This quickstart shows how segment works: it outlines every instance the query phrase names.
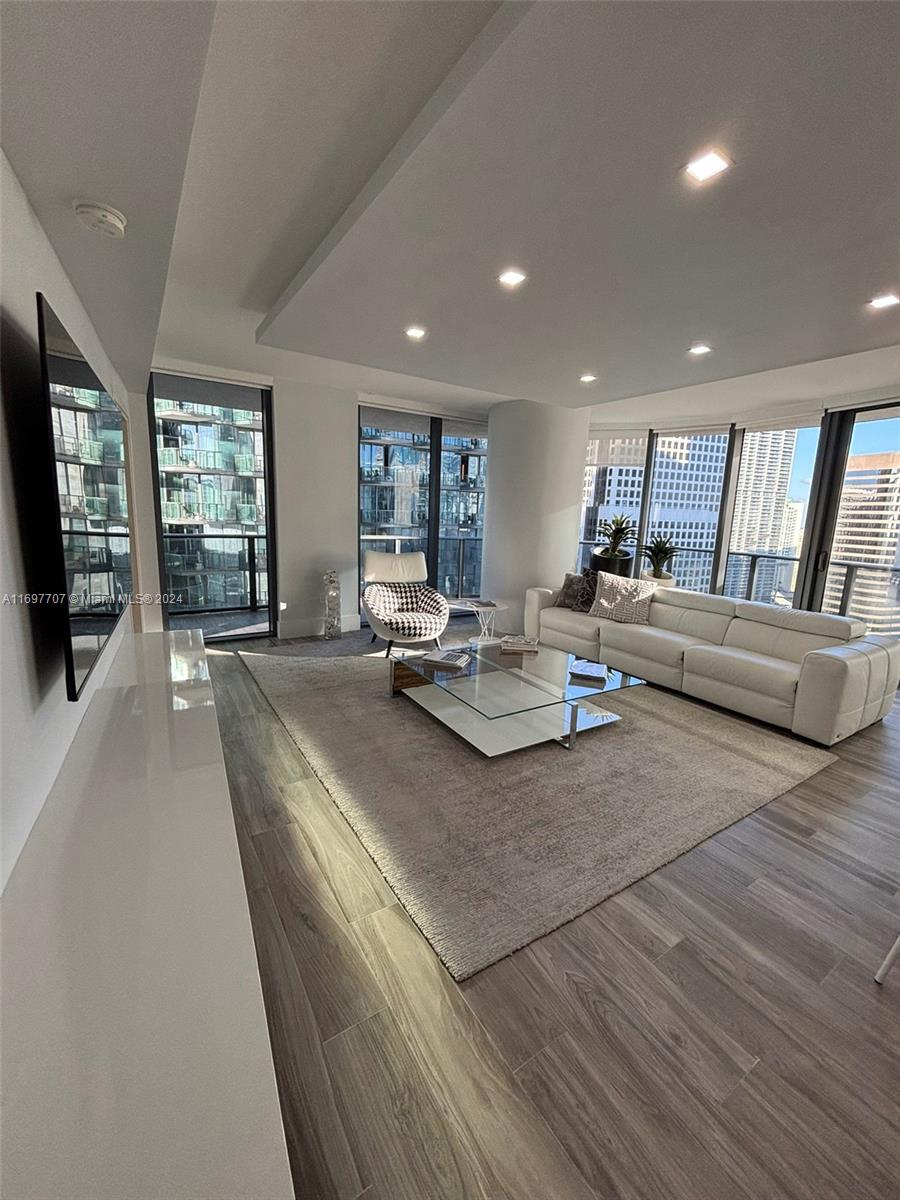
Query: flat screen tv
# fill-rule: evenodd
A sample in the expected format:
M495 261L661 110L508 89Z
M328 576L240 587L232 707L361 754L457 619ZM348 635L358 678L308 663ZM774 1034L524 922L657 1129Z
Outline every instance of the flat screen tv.
M77 701L91 672L129 602L132 590L131 555L126 484L126 417L98 377L44 297L38 293L38 328L49 445L55 474L59 545L50 549L56 565L48 575L56 580L49 602L62 614L60 625L65 661L68 700Z

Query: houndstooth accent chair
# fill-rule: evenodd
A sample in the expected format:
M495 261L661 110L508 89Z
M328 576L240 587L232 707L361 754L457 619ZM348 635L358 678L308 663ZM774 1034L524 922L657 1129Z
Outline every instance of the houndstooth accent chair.
M395 641L410 645L433 640L440 648L440 637L449 622L449 604L439 592L423 583L427 578L425 555L420 552L401 554L388 554L366 550L364 560L364 579L367 585L363 593L362 606L373 633L373 643L379 635L388 642L386 657Z

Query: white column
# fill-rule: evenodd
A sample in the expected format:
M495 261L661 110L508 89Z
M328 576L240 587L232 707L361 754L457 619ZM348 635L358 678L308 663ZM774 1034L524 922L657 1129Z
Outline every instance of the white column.
M590 409L567 409L520 399L495 405L490 412L485 536L481 596L508 604L509 610L498 615L497 628L517 632L523 628L524 594L529 586L559 587L566 571L573 571L576 561Z

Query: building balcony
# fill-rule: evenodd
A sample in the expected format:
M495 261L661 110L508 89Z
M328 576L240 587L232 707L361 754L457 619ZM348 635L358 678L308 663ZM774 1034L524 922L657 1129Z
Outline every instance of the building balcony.
M109 502L107 498L72 494L68 493L60 493L59 498L60 506L63 512L74 515L83 515L93 517L107 517L109 510Z
M235 472L239 475L262 475L264 470L263 459L263 455L247 454L235 454L234 459Z
M93 464L99 464L103 461L104 451L104 443L95 439L79 438L57 434L54 438L55 452L57 456Z

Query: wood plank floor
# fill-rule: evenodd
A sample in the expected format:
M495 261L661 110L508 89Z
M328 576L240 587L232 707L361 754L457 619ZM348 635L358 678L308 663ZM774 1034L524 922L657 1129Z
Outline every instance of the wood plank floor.
M870 978L900 928L900 711L835 749L839 760L789 793L569 924L458 986L446 973L336 809L235 652L218 647L209 654L296 1193L300 1200L894 1200L900 1199L900 966L881 989Z

